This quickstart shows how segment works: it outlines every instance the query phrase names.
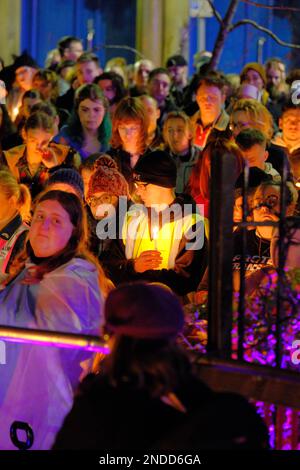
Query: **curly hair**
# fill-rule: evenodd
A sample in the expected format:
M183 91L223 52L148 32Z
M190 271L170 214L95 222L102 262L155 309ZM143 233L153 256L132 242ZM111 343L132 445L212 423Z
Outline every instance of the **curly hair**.
M41 69L36 72L36 73L33 78L33 84L35 79L41 80L52 86L51 93L51 102L55 102L59 95L59 78L57 74L52 70L48 69ZM39 90L41 94L43 93Z

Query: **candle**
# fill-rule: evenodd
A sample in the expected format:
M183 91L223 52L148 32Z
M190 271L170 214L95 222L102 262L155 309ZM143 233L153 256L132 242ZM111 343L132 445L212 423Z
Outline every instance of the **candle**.
M154 242L154 249L157 250L158 250L158 246L157 242L158 238L158 233L159 229L158 226L153 226L152 231L152 238Z
M17 106L13 108L12 113L12 120L15 121L19 113L19 107Z

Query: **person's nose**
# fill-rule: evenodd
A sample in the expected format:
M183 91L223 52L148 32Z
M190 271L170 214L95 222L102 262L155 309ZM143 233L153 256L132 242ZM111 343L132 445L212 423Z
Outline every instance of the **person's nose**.
M45 149L45 144L43 143L37 143L36 145L36 149L39 151L43 151L44 147Z
M270 212L270 208L268 207L266 206L268 205L263 205L261 208L261 212L267 214L265 213L269 213Z
M48 231L50 227L50 219L47 217L45 217L42 222L41 224L41 228L46 231Z
M141 194L141 189L138 185L138 188L137 186L135 191L138 196L142 195Z

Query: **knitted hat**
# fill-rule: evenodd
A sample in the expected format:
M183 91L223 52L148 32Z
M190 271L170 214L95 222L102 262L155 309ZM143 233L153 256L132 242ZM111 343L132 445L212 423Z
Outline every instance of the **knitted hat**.
M256 62L252 62L245 65L240 75L241 77L241 82L243 81L248 70L254 70L259 73L264 83L265 86L267 82L266 73L264 67L264 66Z
M181 55L174 55L170 57L169 57L166 63L166 67L177 66L187 66L187 62L183 56Z
M160 339L171 339L176 337L183 327L184 321L184 316L181 304L176 296L169 290L159 286L142 283L133 283L131 284L124 284L109 293L105 306L105 317L107 329L113 333L137 338Z
M47 186L49 186L55 183L64 183L70 185L75 189L77 193L83 197L84 192L83 187L83 181L80 174L74 169L68 168L61 168L61 169L54 171L50 176L47 182Z
M98 192L105 192L117 196L129 196L128 184L125 178L118 170L116 162L112 158L107 155L102 155L96 162L95 166L96 170L93 174L90 180L87 198L92 196Z
M174 188L176 184L177 171L176 164L168 153L162 150L155 150L146 154L140 158L134 168L134 177L135 181L139 181L152 184L163 187L168 188Z

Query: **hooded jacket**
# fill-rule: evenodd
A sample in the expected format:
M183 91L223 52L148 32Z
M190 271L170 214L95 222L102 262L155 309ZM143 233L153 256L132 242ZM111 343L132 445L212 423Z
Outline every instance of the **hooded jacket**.
M52 346L5 342L5 364L1 365L0 398L0 448L8 450L16 449L10 440L10 427L13 421L20 421L30 424L34 434L34 443L32 449L43 450L50 448L65 416L72 406L74 389L77 388L85 360L91 359L91 353L76 349L62 349ZM9 326L71 333L97 335L103 319L102 312L102 297L98 282L98 272L94 265L84 259L74 258L69 262L46 274L39 283L31 284L22 283L30 264L0 293L0 324Z

